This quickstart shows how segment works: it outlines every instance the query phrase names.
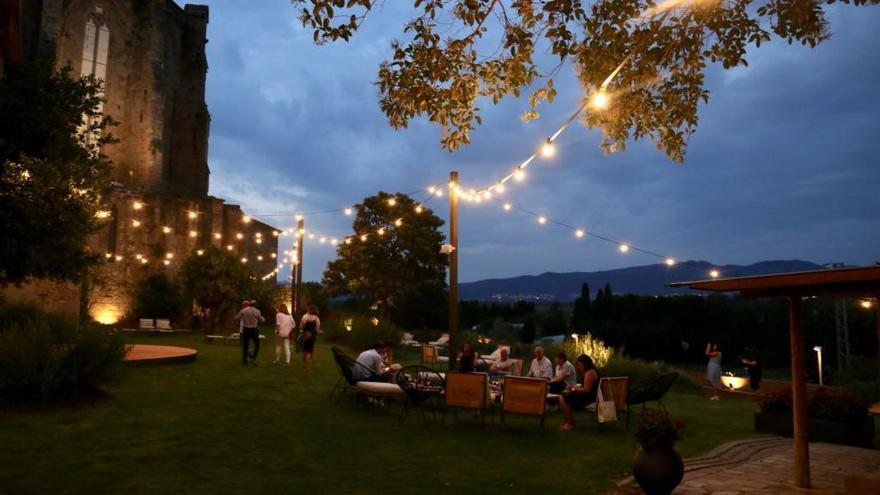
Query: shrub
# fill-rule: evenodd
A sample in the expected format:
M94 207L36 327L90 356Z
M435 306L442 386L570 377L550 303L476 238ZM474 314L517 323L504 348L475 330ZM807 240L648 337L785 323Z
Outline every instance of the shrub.
M175 282L162 272L148 277L139 284L135 292L132 308L132 318L168 318L174 321L179 321L182 314L187 305L186 300L182 294L180 285Z
M643 416L638 423L635 436L638 443L645 449L650 449L656 447L669 447L673 446L680 436L678 431L684 427L684 423L680 421L673 422L667 413L657 412L652 412Z
M818 419L839 422L850 422L857 421L867 414L867 407L851 397L840 395L830 395L824 388L820 388L812 398L808 402L808 417Z
M582 354L586 354L592 358L597 368L604 368L614 354L614 349L608 346L601 340L594 337L589 333L579 336L578 339L571 338L566 340L562 347L568 358L572 361Z
M880 382L876 381L865 381L863 382L852 382L845 387L846 392L858 402L861 404L869 406L877 402L880 402Z
M377 340L390 341L396 343L400 342L403 331L398 327L389 321L381 322L370 317L361 315L347 315L341 312L335 312L334 317L322 321L322 333L320 337L334 343L344 344L353 350L362 350L371 347Z
M95 327L78 328L72 319L43 311L33 306L11 305L0 307L0 399L4 402L28 402L75 398L93 394L100 386L112 377L125 352L121 339L107 334Z

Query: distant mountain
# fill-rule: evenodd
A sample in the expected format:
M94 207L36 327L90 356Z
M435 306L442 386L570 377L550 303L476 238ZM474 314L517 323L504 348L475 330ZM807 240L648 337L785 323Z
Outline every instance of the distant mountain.
M822 269L821 265L810 262L797 260L760 261L747 266L733 265L717 266L704 261L681 262L671 267L661 264L646 265L612 270L589 272L557 273L549 272L534 276L521 276L503 279L490 279L459 284L459 298L465 300L480 300L513 301L520 300L569 302L578 297L582 283L587 282L593 292L609 283L614 293L626 293L644 295L665 295L695 293L688 289L674 289L665 286L671 282L703 279L707 278L710 270L718 269L723 277L744 276Z

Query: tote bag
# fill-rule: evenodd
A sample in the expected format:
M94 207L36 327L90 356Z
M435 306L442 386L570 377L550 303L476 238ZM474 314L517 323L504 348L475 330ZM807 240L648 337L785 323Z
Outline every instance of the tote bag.
M597 394L596 409L599 424L618 420L617 417L616 405L614 401L612 389L609 386L609 397L604 397L602 384L600 383L599 389Z

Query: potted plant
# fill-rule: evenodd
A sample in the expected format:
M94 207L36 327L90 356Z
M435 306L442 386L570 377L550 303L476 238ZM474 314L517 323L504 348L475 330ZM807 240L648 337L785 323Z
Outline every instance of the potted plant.
M682 459L674 449L674 444L679 438L679 430L685 425L679 421L673 422L667 413L653 412L642 417L637 426L636 439L640 447L633 458L632 469L634 477L641 488L647 495L668 495L681 482L684 472L684 467Z
M829 393L825 388L820 388L809 400L807 406L809 440L857 446L869 446L874 436L874 421L867 413L866 405L847 395ZM768 432L790 437L793 430L791 392L787 390L781 393L768 396L761 401L759 409L755 414L754 421L756 431Z

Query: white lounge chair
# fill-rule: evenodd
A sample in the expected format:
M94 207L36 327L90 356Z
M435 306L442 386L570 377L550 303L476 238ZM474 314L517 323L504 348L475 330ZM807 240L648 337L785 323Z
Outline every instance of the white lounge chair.
M448 343L450 339L450 337L449 333L443 333L439 339L435 341L429 342L428 345L438 347L445 347Z
M156 328L153 319L144 319L139 319L139 323L138 332L155 332Z
M171 326L169 319L156 319L156 330L161 333L174 333L174 329Z
M407 332L402 335L400 343L404 346L417 347L421 346L421 343L414 339L414 335Z
M506 348L509 354L510 350L510 345L499 345L491 354L480 357L480 360L484 362L483 364L489 364L493 363L501 358L501 350Z

